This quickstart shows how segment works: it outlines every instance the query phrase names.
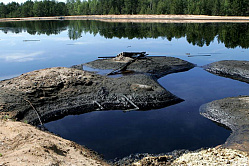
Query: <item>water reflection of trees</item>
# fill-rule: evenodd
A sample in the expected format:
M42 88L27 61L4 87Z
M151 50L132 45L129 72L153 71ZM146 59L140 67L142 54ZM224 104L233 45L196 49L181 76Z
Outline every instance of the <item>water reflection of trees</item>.
M243 48L249 48L249 31L248 24L244 23L207 23L203 24L197 23L193 23L189 24L185 23L170 24L164 23L113 23L97 21L31 21L29 22L14 22L0 23L0 29L6 33L10 32L15 33L20 33L24 31L28 32L29 34L36 35L44 34L48 35L53 34L58 34L63 31L68 30L68 35L70 39L75 40L82 37L82 33L89 33L95 35L99 34L99 35L109 39L114 38L126 38L131 39L135 38L139 39L150 38L165 38L170 41L174 38L180 38L185 37L188 42L201 47L205 45L210 45L210 43L217 39L219 42L224 43L226 47L230 48L234 48L239 46Z
M7 34L8 33L19 33L26 32L32 35L39 35L44 34L48 35L55 34L59 34L63 31L67 30L67 27L69 23L68 21L24 21L26 22L21 21L19 22L1 22L0 25L0 30Z

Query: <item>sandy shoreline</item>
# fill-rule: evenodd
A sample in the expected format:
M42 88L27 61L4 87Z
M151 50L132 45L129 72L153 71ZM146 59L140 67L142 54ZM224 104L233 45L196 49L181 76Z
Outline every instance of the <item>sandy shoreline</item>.
M47 165L74 166L82 166L86 165L99 166L105 166L109 165L104 160L99 157L97 153L90 150L69 140L66 140L50 133L39 130L33 126L21 122L17 122L7 119L0 119L0 166L25 166L30 165L43 166Z
M227 22L249 22L249 17L241 16L218 16L196 15L78 15L76 16L66 16L44 17L37 17L15 18L0 18L0 22L19 21L26 21L47 20L97 20L111 22L148 22L169 23L196 23Z

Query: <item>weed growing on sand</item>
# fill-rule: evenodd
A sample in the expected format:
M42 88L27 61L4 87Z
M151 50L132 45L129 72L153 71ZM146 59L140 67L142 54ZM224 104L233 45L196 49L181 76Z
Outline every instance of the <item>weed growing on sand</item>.
M0 152L0 157L2 157L2 154Z
M7 121L9 118L9 116L7 115L5 115L1 118L5 121Z

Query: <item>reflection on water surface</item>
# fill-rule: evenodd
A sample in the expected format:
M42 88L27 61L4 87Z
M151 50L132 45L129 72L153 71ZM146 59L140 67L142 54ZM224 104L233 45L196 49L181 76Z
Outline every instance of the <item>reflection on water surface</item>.
M94 60L99 56L113 56L123 51L145 51L151 55L164 55L177 57L201 66L220 60L249 60L248 42L249 26L243 23L187 24L131 23L111 23L96 21L31 21L29 22L16 22L0 23L0 67L0 79L6 79L30 71L49 67L62 66L68 67ZM230 132L199 115L199 107L203 104L220 98L249 94L248 84L230 79L213 75L204 71L200 66L189 71L167 75L159 80L160 84L172 93L185 100L179 104L156 110L123 112L119 110L113 111L98 111L75 116L68 116L62 119L45 124L47 128L63 137L84 145L104 155L105 159L112 159L116 157L123 157L133 153L163 153L178 149L197 149L201 147L209 147L224 143Z

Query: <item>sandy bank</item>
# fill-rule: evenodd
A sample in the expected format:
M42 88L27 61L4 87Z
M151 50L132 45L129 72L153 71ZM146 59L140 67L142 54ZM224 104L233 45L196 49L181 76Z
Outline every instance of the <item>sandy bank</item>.
M70 166L74 165L81 166L87 165L100 166L107 165L96 153L85 148L73 142L59 137L46 132L41 131L32 126L31 125L19 122L14 122L7 119L3 120L0 120L0 166L24 166L29 165L44 166L55 165L66 166Z
M210 166L218 165L216 166L224 165L241 166L248 165L249 163L249 157L247 153L236 150L230 149L225 149L218 147L214 148L210 148L205 150L198 150L200 151L186 153L175 159L173 156L169 155L162 156L156 157L146 157L139 161L132 164L132 166L152 166L150 165L157 166L199 166L203 165Z
M218 16L196 15L78 15L76 16L66 16L44 17L38 17L16 18L0 18L0 22L13 21L26 21L47 20L97 20L111 22L148 22L169 23L199 23L220 22L249 22L249 17L241 16Z

